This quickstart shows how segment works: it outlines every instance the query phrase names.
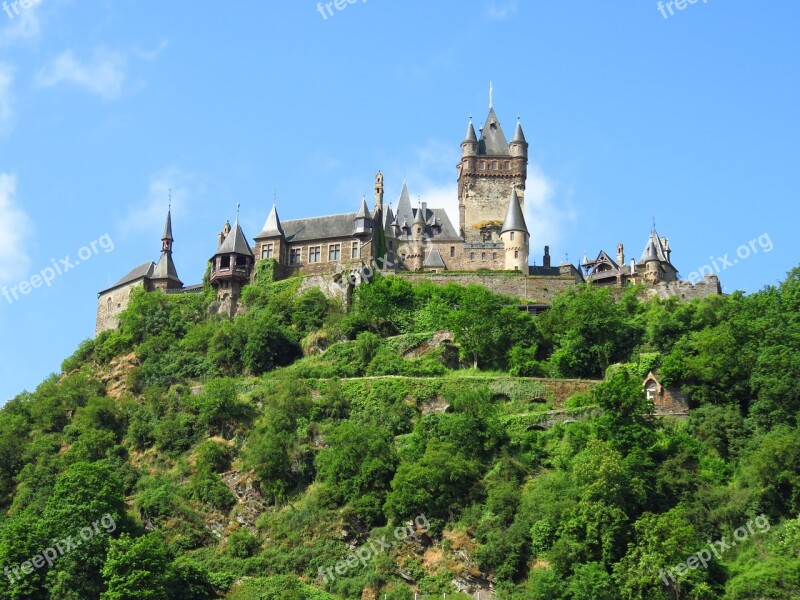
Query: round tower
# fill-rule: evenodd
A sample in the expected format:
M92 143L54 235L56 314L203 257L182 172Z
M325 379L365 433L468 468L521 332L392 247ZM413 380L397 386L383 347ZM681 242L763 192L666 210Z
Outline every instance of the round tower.
M505 253L505 270L520 271L526 275L529 270L528 266L529 260L529 234L522 211L516 188L514 188L511 195L502 228L500 234L500 238L504 245Z
M220 304L219 312L232 317L238 312L238 304L242 288L250 281L255 261L255 257L243 231L239 224L237 213L237 218L232 229L228 223L220 236L221 242L215 254L210 261L211 268L210 282L217 293L217 299Z

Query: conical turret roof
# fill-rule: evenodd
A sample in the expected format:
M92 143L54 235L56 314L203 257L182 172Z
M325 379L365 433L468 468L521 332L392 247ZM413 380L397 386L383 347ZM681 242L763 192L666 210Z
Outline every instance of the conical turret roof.
M217 254L236 254L254 257L252 250L238 221L238 216L230 232L218 249Z
M501 234L511 231L521 231L528 234L528 231L519 201L516 189L513 189L501 231Z
M485 124L481 132L479 151L480 155L493 156L508 156L510 153L507 140L493 108L491 108Z
M281 225L276 206L274 203L263 228L262 232L257 235L255 239L259 239L278 236L285 237L285 234Z

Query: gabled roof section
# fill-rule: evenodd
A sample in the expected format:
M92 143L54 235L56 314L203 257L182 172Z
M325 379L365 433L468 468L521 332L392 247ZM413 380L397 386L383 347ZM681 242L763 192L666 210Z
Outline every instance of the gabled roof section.
M511 231L521 231L528 234L528 231L519 201L516 189L513 189L501 231L501 234Z
M435 246L428 254L423 264L423 267L432 268L446 268L440 252Z
M260 239L285 236L277 211L276 205L274 203L268 216L263 229L254 239L258 240Z
M231 231L217 250L217 254L236 254L254 257L254 255L239 223L237 218Z
M479 154L489 156L510 156L509 145L493 108L491 108L485 124L481 132L481 137L479 145Z
M100 292L100 294L113 290L120 287L146 279L150 279L156 266L152 261L150 261L135 268L111 287Z

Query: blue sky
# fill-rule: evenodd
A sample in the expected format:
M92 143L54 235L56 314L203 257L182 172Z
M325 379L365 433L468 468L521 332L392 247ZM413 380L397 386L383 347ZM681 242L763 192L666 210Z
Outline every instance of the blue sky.
M799 260L795 240L800 184L799 3L788 1L700 0L664 18L655 1L371 0L333 7L324 19L315 0L193 2L41 0L0 14L0 286L17 286L53 264L74 263L81 248L86 260L11 303L0 295L0 402L36 385L94 331L96 292L109 286L135 266L158 257L169 188L173 190L175 261L184 283L198 282L215 247L216 234L241 202L241 223L250 236L260 230L276 193L282 219L354 211L381 168L394 203L406 176L412 196L449 209L456 223L456 162L470 114L479 126L488 112L488 82L493 81L495 109L508 134L519 114L529 143L531 160L526 213L533 234L531 259L540 263L542 246L550 244L555 259L575 262L624 242L629 257L642 253L654 216L659 233L670 238L674 261L683 276L748 244L749 256L719 274L727 289L752 291L779 281Z

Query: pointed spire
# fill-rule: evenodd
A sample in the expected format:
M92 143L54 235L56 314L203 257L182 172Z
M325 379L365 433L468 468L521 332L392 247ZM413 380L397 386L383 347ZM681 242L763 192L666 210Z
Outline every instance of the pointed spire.
M171 207L168 211L168 213L165 225L164 232L162 236L162 241L170 241L170 242L174 241L172 230L171 213Z
M491 108L484 126L481 130L481 135L479 147L479 154L489 156L507 156L510 154L509 145L499 121L493 108Z
M406 219L413 218L413 211L407 184L404 178L401 194L397 208L396 214L399 219Z
M280 236L285 238L285 234L282 228L277 211L276 204L273 204L272 208L264 225L262 232L258 234L255 238L257 240L264 238Z
M417 209L416 213L414 223L418 225L422 225L423 227L426 225L426 221L423 214L423 210L421 206Z
M362 200L361 205L355 219L369 219L370 217L369 210L366 201L365 196L362 196Z
M489 91L489 106L490 110L493 109L493 85L491 81L490 80Z
M218 250L216 254L236 254L254 257L252 250L240 225L239 226L238 209L237 210L237 217L230 233L225 238Z
M501 235L510 231L521 231L527 234L528 230L526 224L521 208L516 190L516 188L513 188L511 196L501 231Z
M522 129L521 124L519 117L518 116L518 120L514 137L511 143L527 143Z
M465 143L470 142L474 143L478 141L476 133L473 124L472 117L470 117L467 133L464 141Z

